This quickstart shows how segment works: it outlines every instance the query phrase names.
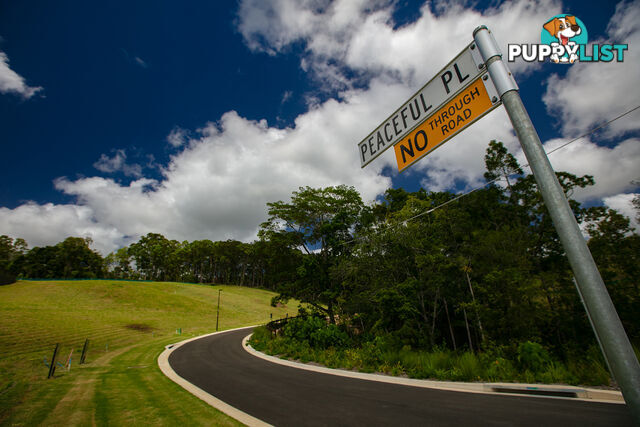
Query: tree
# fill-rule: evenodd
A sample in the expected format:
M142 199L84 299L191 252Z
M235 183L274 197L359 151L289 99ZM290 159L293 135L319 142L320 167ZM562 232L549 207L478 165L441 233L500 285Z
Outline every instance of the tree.
M605 207L591 207L587 212L588 221L586 228L590 238L588 244L591 252L598 266L601 275L622 322L630 336L640 336L640 325L635 320L637 316L637 308L640 303L640 283L638 279L640 275L640 236L632 232L629 219L620 214L616 211Z
M177 260L171 257L179 245L178 241L166 239L163 235L155 233L148 233L137 242L131 245L128 250L135 261L137 269L146 280L168 280L177 269Z
M524 174L522 170L514 156L507 150L503 143L491 140L485 156L485 163L487 171L484 175L485 179L490 181L500 177L504 177L511 194L511 184L508 177L515 174L520 175Z
M19 275L30 278L57 278L61 279L78 278L95 278L103 276L103 260L100 254L89 248L92 242L90 238L69 237L54 246L36 247L16 258L12 265L12 270Z
M359 194L354 188L342 185L320 189L306 187L294 192L289 203L279 201L268 204L269 219L262 224L259 234L262 239L286 242L290 248L300 248L306 253L297 269L297 279L279 287L280 299L295 298L311 305L328 316L334 323L341 283L331 278L331 269L337 265L339 257L349 251L354 230L359 228L362 214L366 210Z
M10 284L16 281L16 275L12 270L12 263L23 254L27 248L26 242L20 238L14 239L3 234L0 238L0 285Z
M62 242L56 245L57 252L56 257L56 262L60 273L59 278L96 278L102 276L103 261L101 255L89 248L92 241L90 238L69 237Z

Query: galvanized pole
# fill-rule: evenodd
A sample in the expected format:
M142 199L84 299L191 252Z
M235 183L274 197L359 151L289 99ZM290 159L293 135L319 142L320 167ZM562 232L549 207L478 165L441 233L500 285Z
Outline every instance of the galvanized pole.
M520 98L517 85L506 65L502 60L501 53L491 32L483 25L474 30L473 36L491 78L498 91L523 149L569 261L588 312L591 316L596 335L601 341L603 350L621 390L628 407L636 423L640 424L640 366L621 322L567 200L543 148L538 135Z

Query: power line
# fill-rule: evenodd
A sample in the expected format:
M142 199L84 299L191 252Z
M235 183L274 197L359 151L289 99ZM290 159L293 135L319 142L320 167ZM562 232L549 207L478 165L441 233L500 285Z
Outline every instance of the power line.
M640 105L635 107L606 122L599 126L583 134L552 150L545 154L549 155L570 144L593 133L602 128L623 117L640 108Z
M503 177L501 176L496 178L457 196L443 203L395 224L391 224L383 228L374 231L366 236L357 237L343 243L346 244L359 240L369 235L388 230L409 222L442 208L451 203L469 195L494 183L501 180ZM640 105L639 105L611 119L583 134L578 136L556 148L545 153L547 156L585 137L590 135L614 122L640 108ZM529 167L529 164L526 164L522 167Z

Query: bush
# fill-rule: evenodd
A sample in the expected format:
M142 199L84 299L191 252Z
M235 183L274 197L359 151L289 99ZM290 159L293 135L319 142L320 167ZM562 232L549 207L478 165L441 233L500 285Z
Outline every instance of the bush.
M547 350L540 344L528 341L513 347L514 357L507 357L508 349L495 347L484 353L476 354L470 352L460 353L444 349L434 349L430 352L415 350L408 346L398 348L393 336L382 335L356 346L339 326L327 324L323 318L293 318L285 328L287 333L275 338L264 328L256 328L251 345L270 354L290 358L304 362L314 361L333 368L356 369L362 372L382 372L394 375L407 375L413 378L428 378L440 380L469 381L512 381L528 383L560 383L592 385L609 385L609 376L604 361L597 347L591 347L581 358L571 357L564 363L551 358Z
M480 380L483 374L483 369L480 360L474 353L470 352L466 352L458 358L456 362L457 366L457 371L456 380L467 381L473 381Z
M518 346L517 355L517 360L522 370L528 370L534 373L542 371L552 362L548 352L544 348L542 345L530 341L526 341Z
M345 331L335 324L329 324L322 318L314 316L308 316L306 317L300 317L291 319L283 329L283 335L298 341L307 342L310 347L325 349L332 347L337 348L344 348L349 346L350 342L349 337Z

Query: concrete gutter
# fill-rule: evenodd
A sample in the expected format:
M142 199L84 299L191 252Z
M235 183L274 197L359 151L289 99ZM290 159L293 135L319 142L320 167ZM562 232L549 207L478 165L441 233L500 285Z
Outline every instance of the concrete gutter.
M423 380L377 374L364 373L301 363L283 359L265 354L254 349L248 344L251 334L243 339L242 346L246 351L255 356L273 363L300 369L327 374L352 378L418 387L471 393L492 394L508 394L527 397L533 397L577 400L593 402L625 404L622 394L617 391L602 390L562 385L499 383L472 383L444 381Z
M226 403L180 377L170 366L168 360L171 353L178 348L187 343L205 337L237 330L254 328L255 326L234 329L217 332L196 337L166 346L165 349L158 358L158 365L162 372L170 379L192 394L220 411L242 423L248 426L262 427L271 425L264 422Z

